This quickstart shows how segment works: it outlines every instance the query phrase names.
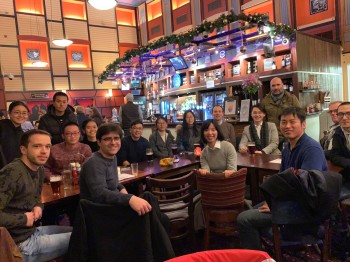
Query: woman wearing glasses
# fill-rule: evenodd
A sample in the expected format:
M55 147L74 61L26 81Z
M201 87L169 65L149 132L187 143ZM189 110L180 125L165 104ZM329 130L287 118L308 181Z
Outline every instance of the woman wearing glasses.
M26 104L21 101L15 101L10 104L9 109L9 119L4 119L0 121L0 168L1 168L16 158L21 156L20 147L20 139L23 132L21 125L23 123L27 120L28 116L29 110Z
M80 138L79 124L71 122L64 125L62 135L64 142L55 145L51 147L50 157L45 165L45 179L49 180L51 175L61 175L64 170L69 168L69 163L78 163L81 165L86 159L92 155L92 152L89 146L85 144L79 142Z
M156 130L150 135L149 140L152 149L155 157L161 159L161 158L172 157L173 155L171 149L171 145L174 139L174 137L171 132L167 129L167 123L165 118L163 117L158 117L156 121Z
M278 148L279 139L276 125L273 123L264 121L266 113L260 104L252 106L251 116L253 120L251 124L245 127L243 131L239 146L239 151L242 153L248 153L248 144L254 141L255 145L255 154L281 154Z

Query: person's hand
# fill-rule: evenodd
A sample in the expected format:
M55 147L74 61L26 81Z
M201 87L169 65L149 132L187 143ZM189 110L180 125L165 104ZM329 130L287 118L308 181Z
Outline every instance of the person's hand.
M262 213L269 213L270 211L270 209L267 203L265 201L264 204L258 208L258 211Z
M263 151L255 151L255 154L263 154Z
M249 152L248 151L248 148L244 146L241 146L240 148L240 152L245 153Z
M124 168L125 167L130 166L130 164L126 159L123 163Z
M208 170L204 169L198 169L198 172L202 175L206 175L210 173Z
M34 212L27 212L25 213L27 220L26 226L28 227L32 227L34 223Z
M120 193L127 194L129 193L127 191L124 187L121 191L120 189Z
M224 173L225 177L229 177L233 175L235 171L233 170L226 170L222 173Z
M42 216L42 208L38 206L36 206L33 208L34 220L35 221L40 220Z
M141 198L134 196L132 196L129 202L130 207L135 211L137 212L139 216L144 215L150 212L152 208L150 204L145 200Z

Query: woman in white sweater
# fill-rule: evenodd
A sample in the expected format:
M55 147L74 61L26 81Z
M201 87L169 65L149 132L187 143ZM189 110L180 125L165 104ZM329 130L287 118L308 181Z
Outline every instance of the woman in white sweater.
M204 175L210 173L219 173L223 172L226 176L230 176L233 172L237 170L237 156L236 151L234 147L230 142L224 141L224 137L220 128L220 127L216 121L211 119L204 122L201 129L201 139L206 145L202 152L200 159L201 165L199 172Z
M266 114L265 110L259 104L252 107L251 116L253 120L251 124L245 127L240 141L239 150L242 154L248 152L248 142L255 142L256 149L255 154L281 154L278 148L279 138L277 129L275 124L271 122L264 121Z

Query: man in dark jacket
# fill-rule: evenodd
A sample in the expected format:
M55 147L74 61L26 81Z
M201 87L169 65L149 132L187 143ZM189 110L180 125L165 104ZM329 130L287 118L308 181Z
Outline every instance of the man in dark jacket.
M62 133L62 128L65 124L69 122L73 122L77 123L76 115L75 117L74 112L74 108L68 104L68 96L63 92L56 92L53 97L53 104L48 106L48 109L46 114L40 118L39 128L46 131L50 133L52 137L52 145L57 144L63 142Z
M120 107L119 114L119 120L121 124L122 128L124 132L124 136L126 136L130 135L130 130L131 124L133 121L138 119L142 121L143 120L142 113L142 112L139 106L133 103L134 99L134 97L132 93L130 93L125 96L126 104Z

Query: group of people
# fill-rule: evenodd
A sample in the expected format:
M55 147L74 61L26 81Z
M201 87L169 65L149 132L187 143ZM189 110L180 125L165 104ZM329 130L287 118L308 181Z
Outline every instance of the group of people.
M213 119L207 120L199 127L193 112L189 110L184 113L182 125L177 130L176 138L167 128L167 120L161 116L156 119L154 131L148 139L142 137L143 127L142 119L138 107L134 107L132 95L127 96L127 102L121 109L122 128L114 124L100 124L94 119L85 119L80 126L65 93L57 92L53 98L53 102L45 115L41 117L38 130L34 129L24 133L20 125L28 116L29 110L25 103L18 101L11 103L9 110L10 119L0 120L0 142L4 168L0 172L0 224L8 229L26 261L46 261L62 255L67 251L72 228L59 226L43 226L35 227L37 221L41 219L43 207L40 200L42 184L52 174L60 174L66 165L73 161L82 164L80 175L80 184L81 198L100 204L120 205L132 209L137 217L156 212L152 217L162 227L155 229L157 234L166 232L168 220L161 214L156 199L148 194L144 197L131 194L118 182L117 165L126 165L146 160L146 149L151 148L156 158L172 157L171 144L176 143L179 151L193 151L196 144L201 144L204 148L200 157L200 174L224 172L226 176L232 176L237 169L236 137L233 126L223 120L223 109L220 105L213 108ZM260 105L253 106L251 112L252 122L244 130L237 151L247 153L247 142L255 141L256 154L282 154L281 172L290 168L298 169L327 171L326 153L331 161L347 170L350 168L350 102L331 104L330 111L337 126L332 127L327 133L325 150L314 140L305 133L306 123L306 115L295 96L283 90L282 80L274 77L271 81L271 90ZM260 207L242 212L238 218L238 224L242 248L261 249L260 232L272 225L270 209L267 203L261 203ZM174 256L169 240L164 239L163 260ZM84 137L81 141L81 129L84 133Z

